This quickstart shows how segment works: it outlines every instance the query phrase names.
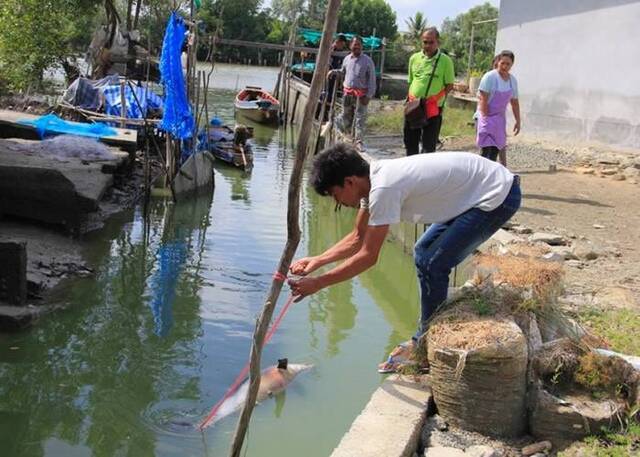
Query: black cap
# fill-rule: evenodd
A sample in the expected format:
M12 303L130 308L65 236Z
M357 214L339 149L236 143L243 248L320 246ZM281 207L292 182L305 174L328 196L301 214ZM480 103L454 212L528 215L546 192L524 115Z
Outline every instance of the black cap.
M282 358L284 359L278 359L278 363L277 368L280 369L286 370L288 366L288 359L286 358Z

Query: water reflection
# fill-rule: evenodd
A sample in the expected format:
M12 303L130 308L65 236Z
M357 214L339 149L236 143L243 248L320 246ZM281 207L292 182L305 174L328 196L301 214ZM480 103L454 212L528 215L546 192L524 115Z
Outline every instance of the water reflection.
M389 350L399 342L407 339L414 334L418 315L418 289L415 271L413 266L398 244L387 242L384 246L378 264L359 276L359 280L383 313L392 330L385 350ZM340 342L346 338L354 325L358 310L354 302L353 281L347 281L333 286L320 292L317 299L312 301L310 309L310 324L314 333L314 323L322 322L327 328L327 355L336 355L340 349ZM308 189L305 224L308 235L308 251L312 256L321 253L352 230L356 212L348 208L343 208L337 212L333 211L334 205L332 199L319 197L313 190Z
M109 457L119 455L154 456L156 436L154 431L140 422L148 407L164 398L198 399L200 395L198 384L200 366L198 356L199 346L196 342L200 327L198 290L203 248L211 199L211 194L176 205L156 201L149 216L155 223L145 237L145 225L139 212L128 215L132 219L110 244L110 256L106 257L94 280L88 279L77 284L69 292L71 302L82 307L81 312L62 312L25 334L4 335L0 347L0 360L7 360L6 352L14 352L12 363L0 363L0 439L3 455L32 457L44 455L86 455L89 448L92 455ZM167 262L158 261L164 251ZM173 308L179 296L180 308Z
M216 179L222 178L229 183L231 190L231 194L230 196L232 200L241 200L249 206L250 206L251 202L249 190L250 187L251 171L246 171L236 167L231 166L216 160L214 167L216 174Z

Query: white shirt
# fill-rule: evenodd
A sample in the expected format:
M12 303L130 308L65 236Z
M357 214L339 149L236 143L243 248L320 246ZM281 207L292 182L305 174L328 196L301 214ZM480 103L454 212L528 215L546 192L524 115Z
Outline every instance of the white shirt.
M369 225L374 226L393 224L402 221L417 223L444 223L472 208L490 211L498 207L505 199L510 190L514 176L504 166L473 153L461 152L443 152L414 155L402 158L375 161L370 164L370 177L371 187L368 198L369 218Z

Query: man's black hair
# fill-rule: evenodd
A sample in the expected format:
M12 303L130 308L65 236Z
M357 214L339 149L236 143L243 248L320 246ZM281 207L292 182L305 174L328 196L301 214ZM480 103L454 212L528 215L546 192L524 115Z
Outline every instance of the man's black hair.
M369 163L352 147L344 143L339 143L332 147L326 149L316 156L313 162L310 180L311 184L317 193L324 196L329 195L329 190L335 186L343 186L345 178L351 176L369 176Z
M440 34L437 28L433 26L426 28L422 34L423 36L426 34L434 34L437 40L439 41L440 37Z
M347 42L347 40L344 34L338 34L336 38L336 41L341 41L345 43Z

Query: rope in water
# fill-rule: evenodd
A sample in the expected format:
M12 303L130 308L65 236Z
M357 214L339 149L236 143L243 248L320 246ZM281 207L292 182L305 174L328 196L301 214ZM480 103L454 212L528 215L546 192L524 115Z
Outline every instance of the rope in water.
M221 406L230 396L234 394L246 377L249 371L250 366L250 362L248 361L224 395L213 407L205 419L200 423L199 428L201 431L210 425ZM290 294L282 309L264 338L264 346L268 343L277 329L295 298L293 294ZM286 280L286 276L279 272L275 272L273 278L275 280L283 282Z

